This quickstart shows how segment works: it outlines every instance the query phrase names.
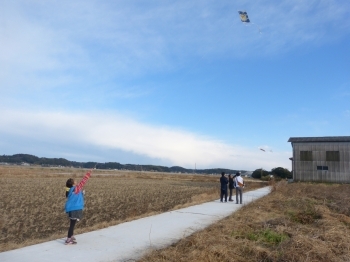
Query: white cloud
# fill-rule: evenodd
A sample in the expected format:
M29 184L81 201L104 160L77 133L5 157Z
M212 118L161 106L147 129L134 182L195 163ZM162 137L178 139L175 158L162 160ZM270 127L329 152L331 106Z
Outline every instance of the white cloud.
M45 112L22 112L11 110L2 110L0 117L1 124L0 135L11 135L13 141L26 139L32 141L33 145L41 145L49 142L53 144L75 144L75 148L88 145L107 151L115 149L142 155L165 162L186 167L193 167L195 162L199 168L214 167L222 167L252 170L262 167L266 169L270 169L278 166L289 167L289 159L291 152L276 152L269 154L263 154L255 148L247 148L237 145L229 145L224 142L212 138L182 130L163 126L153 126L139 122L121 115L100 113L89 113ZM72 154L87 154L82 150L76 149ZM14 142L13 147L21 151L21 145Z

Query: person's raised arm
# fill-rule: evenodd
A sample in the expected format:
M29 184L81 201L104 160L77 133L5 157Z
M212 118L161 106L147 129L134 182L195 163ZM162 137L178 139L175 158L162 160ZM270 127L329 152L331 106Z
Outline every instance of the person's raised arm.
M92 171L93 170L89 170L85 175L78 185L76 186L74 191L75 193L76 194L80 192L83 188L83 187L86 183L89 178L90 178Z

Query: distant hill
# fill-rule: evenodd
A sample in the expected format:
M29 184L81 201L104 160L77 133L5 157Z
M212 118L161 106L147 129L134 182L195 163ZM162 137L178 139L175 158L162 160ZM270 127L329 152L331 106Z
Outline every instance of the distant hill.
M217 174L224 172L228 174L232 174L238 171L245 172L244 170L234 170L222 168L204 169L188 169L178 166L169 167L152 165L123 164L116 162L108 162L104 163L92 162L82 162L70 161L66 159L62 158L46 158L44 157L40 158L36 156L28 154L16 154L12 155L0 155L0 164L25 165L37 165L51 167L60 167L88 168L105 169L130 170L139 171L171 172L180 173L184 173Z

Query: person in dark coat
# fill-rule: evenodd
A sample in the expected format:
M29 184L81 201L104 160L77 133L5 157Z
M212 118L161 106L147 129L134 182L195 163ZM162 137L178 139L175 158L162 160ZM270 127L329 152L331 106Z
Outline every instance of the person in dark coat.
M227 190L228 180L226 176L225 178L225 172L222 172L220 180L221 187L220 202L223 202L223 198L225 195L225 202L227 202Z
M233 201L232 196L232 192L235 187L234 184L234 180L232 174L230 174L229 177L229 185L228 183L229 187L229 201L233 202L231 201Z

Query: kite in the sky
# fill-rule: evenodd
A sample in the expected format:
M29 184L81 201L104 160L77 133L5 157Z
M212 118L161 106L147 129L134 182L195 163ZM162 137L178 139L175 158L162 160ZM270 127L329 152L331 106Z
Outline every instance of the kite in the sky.
M245 23L249 23L250 21L248 17L248 16L247 12L243 11L238 11L238 12L240 16L241 21Z
M262 148L259 148L261 151L266 152L266 150ZM269 152L274 152L271 150L269 150Z
M250 20L246 11L238 11L241 21L241 22L245 23L249 23L253 24L257 26L259 30L260 35L261 33L261 31L259 26L255 24L250 22Z

